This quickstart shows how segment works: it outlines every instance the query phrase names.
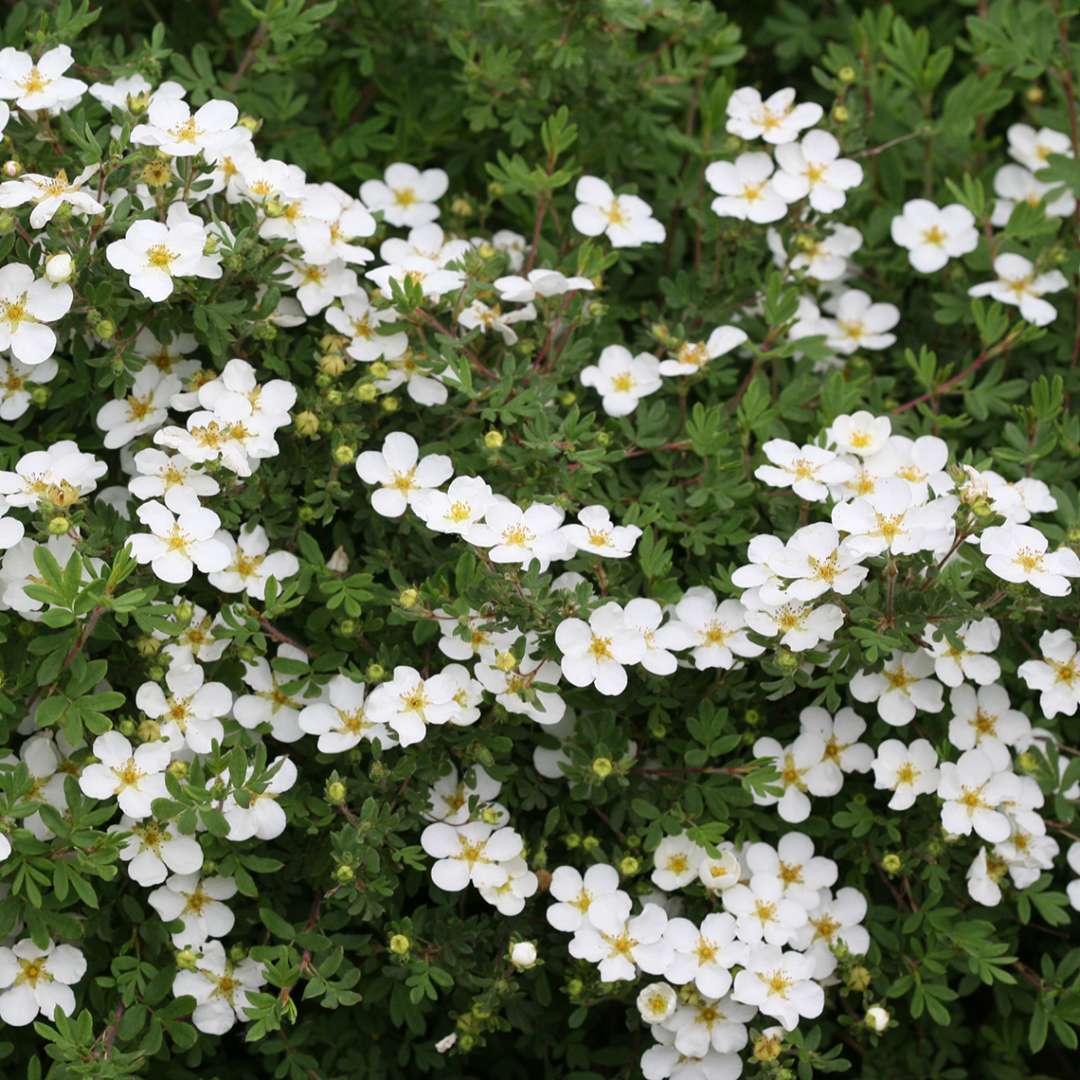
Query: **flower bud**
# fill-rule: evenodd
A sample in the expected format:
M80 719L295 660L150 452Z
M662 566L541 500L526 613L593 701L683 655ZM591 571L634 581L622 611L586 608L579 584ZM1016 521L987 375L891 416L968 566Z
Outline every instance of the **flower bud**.
M153 742L158 740L161 735L160 726L155 720L145 719L139 723L137 730L137 736L140 742Z
M755 1061L764 1063L776 1060L780 1055L782 1047L782 1035L766 1031L756 1036L753 1041L752 1048L752 1056Z
M892 874L898 873L901 869L902 865L902 861L899 855L895 853L888 853L881 859L881 866L887 873Z
M178 970L194 971L196 969L198 957L194 950L190 948L184 948L176 953L175 958L175 962Z
M599 778L603 780L610 776L614 769L614 766L610 758L604 757L598 757L593 760L591 767L594 774Z
M471 217L473 213L473 208L470 202L463 197L459 196L452 200L450 207L450 212L459 217Z
M367 404L375 401L378 395L378 391L374 384L365 382L357 384L354 388L353 395L357 401Z
M332 805L340 805L344 803L346 796L346 786L341 780L334 780L327 783L325 790L326 801Z
M317 511L311 505L301 505L296 513L301 523L311 523L317 518Z
M340 375L347 369L347 363L346 358L339 353L325 353L319 357L318 365L320 372L326 375L335 377Z
M1037 756L1029 751L1025 751L1016 758L1016 764L1022 772L1029 774L1037 772L1039 768L1039 760Z
M411 941L406 935L399 933L395 933L390 937L388 945L390 951L394 954L400 956L406 955L411 950Z
M538 958L538 954L535 944L529 940L513 944L509 952L509 961L519 971L527 970L536 965Z
M229 959L232 964L239 964L247 957L247 950L241 943L237 942L232 945L229 950Z
M420 597L419 591L414 588L406 588L400 592L398 600L399 605L404 608L410 609L416 605Z
M498 808L494 806L487 806L481 811L480 818L483 823L494 826L499 824L502 819L502 814Z
M1028 103L1034 105L1040 105L1044 99L1044 90L1037 84L1032 84L1025 92L1024 96Z
M495 662L495 667L500 671L504 673L508 673L514 670L517 666L517 660L513 653L509 651L502 651L496 655Z
M5 210L0 213L0 235L7 235L13 231L17 223L17 217L11 210Z
M344 401L343 395L340 390L331 388L325 391L323 396L327 404L332 407L339 407Z
M167 772L179 781L184 779L188 776L189 766L187 762L180 760L175 760L168 765Z
M365 670L365 677L368 682L378 682L385 678L386 674L385 668L379 663L372 661L367 666Z
M352 462L355 458L355 449L350 445L346 443L342 443L335 447L332 454L333 460L340 465L346 465Z
M782 648L777 651L776 658L777 665L783 670L789 672L795 671L799 666L800 662L798 657L793 653L786 649Z
M634 856L627 855L620 860L619 867L620 874L626 877L632 877L640 871L640 861Z
M341 621L338 628L339 633L346 637L350 637L356 633L357 625L355 619L347 618Z
M832 111L832 117L835 122L843 124L850 120L850 112L844 105L836 105Z
M49 387L37 385L30 391L31 402L36 406L41 408L48 402L50 395Z
M140 656L147 658L153 657L160 652L162 645L160 640L148 635L142 635L136 641L136 648Z
M579 978L571 978L566 985L567 992L571 999L578 997L584 992L584 982Z
M850 969L845 979L845 983L848 988L857 992L862 992L869 988L871 981L871 975L868 969L861 965L856 965Z
M387 364L381 361L376 361L370 365L371 374L374 379L381 380L387 378L390 372Z
M889 1011L880 1005L871 1006L866 1012L864 1022L869 1029L879 1034L883 1032L888 1028L891 1017Z
M504 437L501 432L494 430L489 430L484 437L484 444L487 449L492 450L500 449L504 443Z
M18 177L23 172L21 163L16 159L7 159L2 166L3 176L13 179Z
M112 320L106 319L101 319L94 325L93 330L95 334L101 341L105 342L109 341L115 336L116 330L115 324Z
M68 282L73 275L74 265L71 255L65 252L61 252L51 256L45 263L45 276L52 284L62 284Z
M391 395L383 398L380 403L380 407L387 413L394 413L399 409L400 405L399 399Z
M126 737L130 738L136 734L137 727L133 719L125 716L118 725L119 732Z
M577 401L577 395L572 391L565 391L560 397L560 403L565 407L570 407Z
M600 431L596 433L595 442L601 447L605 447L609 445L611 441L611 435L605 431Z
M344 865L339 865L334 872L334 880L341 884L346 884L350 882L354 879L354 872L350 866Z
M175 620L182 626L187 626L194 616L194 605L189 601L184 600L176 606L175 613Z
M66 534L71 527L71 523L69 519L62 515L58 515L51 518L48 523L48 534L57 536Z
M258 132L262 125L262 120L247 114L242 114L237 121L238 125L248 130L254 134Z
M841 82L848 83L854 82L856 78L856 72L854 68L848 64L839 69L837 75Z
M279 197L275 195L268 199L263 204L263 209L268 218L274 219L284 216L288 208L284 201Z
M582 841L582 848L586 851L592 851L599 847L599 839L595 836L590 834L584 837Z
M126 106L128 111L137 116L145 112L148 108L150 103L151 97L149 93L144 92L136 94L128 94L126 97Z
M581 846L581 838L579 834L575 833L569 833L565 840L566 847L569 849L575 849Z

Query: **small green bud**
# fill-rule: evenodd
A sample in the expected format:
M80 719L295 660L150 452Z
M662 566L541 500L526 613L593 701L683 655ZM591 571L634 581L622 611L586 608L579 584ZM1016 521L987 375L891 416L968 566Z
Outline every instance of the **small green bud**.
M376 361L370 365L371 374L374 379L379 380L385 379L389 376L390 370L387 364L382 361Z
M155 720L145 719L140 722L137 731L137 736L140 742L156 742L161 736L160 726Z
M339 780L334 780L327 783L325 790L325 796L327 801L332 805L343 805L347 793L345 784Z
M1080 544L1080 526L1072 526L1067 531L1066 536L1066 540L1069 545L1075 545Z
M355 448L348 444L343 443L335 447L332 455L335 462L340 465L349 465L355 458Z
M14 231L18 220L16 214L9 210L5 210L0 213L0 235L7 235Z
M584 990L584 982L579 978L571 978L566 985L567 992L571 998L575 998L581 995Z
M336 388L331 388L324 393L323 397L327 404L332 407L338 407L343 403L344 399L342 392Z
M406 935L399 933L394 933L389 940L389 948L392 953L399 956L404 956L411 950L411 941Z
M101 341L106 342L112 340L116 332L116 327L114 321L107 319L100 319L93 328L95 334Z
M857 74L854 68L849 65L845 65L838 70L838 78L845 83L851 83L855 81Z
M779 667L784 671L793 672L800 666L800 660L796 655L787 649L782 648L777 650L776 661Z
M868 969L861 965L856 965L850 969L845 979L845 985L850 989L857 992L863 992L870 987L871 979L871 974Z
M629 877L633 876L639 872L641 867L640 861L634 856L627 855L620 859L619 868L620 873L625 877Z
M126 737L130 738L136 734L137 726L132 718L126 717L120 721L118 728L119 732Z
M582 840L581 836L576 833L569 833L565 840L566 847L569 849L575 849L581 846Z
M37 385L30 392L31 402L38 407L43 407L48 401L50 397L50 392L49 388L45 386Z
M370 661L365 670L365 677L368 682L378 682L384 679L386 675L386 670L382 665L374 661Z
M268 218L274 219L284 216L288 209L284 201L279 197L275 195L264 202L263 208Z
M759 725L761 721L761 714L757 709L749 708L744 714L744 723L749 727L755 727Z
M324 391L332 385L332 377L327 373L320 372L315 378L314 380L316 387Z
M605 431L599 431L596 435L595 440L598 446L603 447L607 447L611 441L611 435Z
M1044 90L1037 84L1033 84L1025 90L1025 98L1029 104L1038 105L1042 103L1044 99Z
M592 851L599 847L599 839L595 836L590 834L583 838L582 842L582 846L585 851Z
M368 404L376 400L378 393L378 389L371 383L365 382L357 384L354 388L353 394L357 401Z
M881 859L881 867L889 874L897 874L901 869L902 865L902 861L899 855L895 853L888 853Z
M347 618L341 621L338 628L340 634L349 637L356 633L357 625L355 619Z
M239 964L247 957L247 951L241 943L237 942L230 947L229 954L229 960L234 964Z
M187 762L180 760L175 760L168 765L167 772L175 778L179 780L183 780L187 777L189 770L189 766Z
M398 602L400 606L406 609L410 609L416 605L420 598L420 594L418 590L414 588L406 588L401 591L399 595Z
M175 953L175 961L176 965L179 970L193 971L196 969L198 957L194 950L190 948L185 948Z
M348 365L345 357L338 353L326 353L319 357L318 365L320 373L328 377L336 377L341 375L346 369Z
M1030 774L1038 771L1039 767L1039 760L1037 756L1030 751L1024 751L1017 759L1017 764L1022 772Z
M350 866L344 865L339 865L334 872L333 877L340 884L346 884L352 881L355 875L353 870Z
M494 806L487 806L481 811L480 818L485 824L492 825L497 825L502 818L502 814L498 808Z
M155 656L161 651L162 643L160 640L148 635L142 635L136 641L136 646L137 650L142 657L149 658Z
M309 505L301 505L298 511L298 518L303 523L311 523L316 519L317 515L315 508Z
M243 114L237 121L238 125L245 128L254 134L258 132L262 125L262 120L247 114Z
M487 449L492 450L500 449L504 443L504 437L501 432L494 430L489 430L484 437L484 444Z
M610 776L614 770L614 766L610 758L604 757L598 757L593 760L591 767L594 774L599 778L603 780Z
M185 600L176 606L175 613L175 617L178 623L183 626L187 626L190 622L194 615L194 605L189 601Z
M572 391L565 391L560 397L560 403L565 407L570 407L577 401L577 395Z
M272 323L264 321L254 325L251 332L253 337L260 342L270 342L276 339L278 335L278 328Z
M773 1035L759 1034L754 1038L752 1046L752 1059L761 1063L774 1061L779 1057L782 1047L782 1035Z
M380 406L386 413L395 413L400 407L400 402L398 398L392 395L381 398Z
M149 667L147 672L148 677L153 681L160 681L165 678L166 668L160 664L156 664Z
M836 105L832 111L832 117L834 121L841 124L846 123L850 120L850 112L844 105Z
M69 519L62 515L58 515L51 518L48 523L48 534L57 536L66 534L71 529L71 523Z

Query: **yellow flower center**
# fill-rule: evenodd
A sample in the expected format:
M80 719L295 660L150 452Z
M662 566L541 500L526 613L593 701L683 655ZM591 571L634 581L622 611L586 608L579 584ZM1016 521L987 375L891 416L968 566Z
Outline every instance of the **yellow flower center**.
M611 638L593 635L588 648L588 652L598 661L610 660L614 658L611 651Z
M944 243L946 235L939 226L935 225L923 230L922 237L924 243L938 246Z
M172 262L178 257L177 253L173 252L165 244L156 244L146 250L146 263L151 267L169 273Z

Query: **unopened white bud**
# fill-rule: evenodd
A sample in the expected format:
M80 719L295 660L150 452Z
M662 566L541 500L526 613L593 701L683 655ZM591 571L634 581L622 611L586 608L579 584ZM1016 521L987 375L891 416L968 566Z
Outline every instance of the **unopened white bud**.
M72 257L66 251L52 255L45 263L45 276L52 284L63 284L70 280L74 271L74 265Z
M511 948L509 958L512 965L519 970L526 970L536 964L538 956L535 943L526 941L514 944Z
M882 1006L876 1005L870 1007L865 1014L864 1022L868 1028L877 1033L882 1033L887 1029L890 1021L890 1012Z

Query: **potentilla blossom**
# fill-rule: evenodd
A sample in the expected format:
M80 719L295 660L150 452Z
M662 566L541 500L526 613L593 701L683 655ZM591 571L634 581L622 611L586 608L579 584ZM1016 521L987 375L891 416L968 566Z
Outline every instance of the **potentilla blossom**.
M489 484L480 477L458 476L452 480L445 491L433 487L424 488L411 494L410 506L429 528L436 532L459 535L471 543L481 543L488 536L483 524L488 509L494 505L496 498Z
M762 842L754 843L746 847L744 857L752 879L758 875L774 878L781 882L783 896L796 903L808 912L814 910L820 901L821 890L831 887L838 878L838 865L832 860L815 854L813 841L804 833L793 831L784 834L775 846Z
M820 213L831 213L841 208L846 200L846 191L859 185L864 177L862 167L855 161L840 157L840 145L834 136L822 130L811 130L798 143L790 142L778 146L774 152L779 169L772 179L773 187L785 201L791 203L807 196L812 208Z
M731 969L736 965L744 963L747 955L747 946L736 938L736 921L731 914L713 912L706 916L699 927L689 920L681 917L670 919L665 932L665 940L674 948L674 955L664 974L671 982L681 986L693 982L700 993L712 998L720 998L730 990L732 983Z
M60 368L54 356L38 364L31 366L13 358L7 359L0 357L0 420L9 422L22 416L29 408L33 400L33 386L46 384L56 377Z
M630 601L624 608L623 616L626 626L640 635L644 650L640 663L649 673L666 676L673 674L678 666L674 653L692 647L698 639L692 630L672 615L662 626L665 612L659 603L648 598L639 597Z
M171 225L151 220L137 220L130 225L124 238L110 243L105 252L110 266L128 275L130 287L153 302L162 302L174 292L176 278L196 276L207 278L221 278L221 267L204 261L203 253L207 240L206 227L195 221Z
M994 191L999 197L995 203L990 223L1000 228L1007 225L1016 205L1021 202L1034 207L1041 206L1047 218L1072 216L1076 206L1076 200L1072 193L1058 185L1044 183L1022 166L1009 164L998 169L994 177Z
M1040 692L1040 708L1044 716L1049 719L1060 713L1069 716L1074 715L1080 705L1080 657L1077 643L1069 629L1042 632L1039 642L1042 659L1026 661L1019 666L1018 673L1024 680L1028 688Z
M910 809L918 795L936 792L939 779L938 756L930 742L925 739L916 739L908 746L896 739L887 739L879 744L873 766L876 788L893 792L888 804L890 809L900 811Z
M55 176L32 173L23 173L16 179L0 183L0 208L12 208L31 203L34 207L28 220L32 228L41 229L50 222L57 211L64 205L70 206L72 213L82 215L94 215L104 212L105 207L87 191L82 190L84 184L99 172L100 165L90 165L70 181L62 168Z
M576 185L575 194L578 203L572 214L572 221L575 229L587 236L606 235L614 248L634 248L646 243L661 243L666 237L664 225L653 217L651 207L638 196L628 195L616 196L608 183L594 176L582 176Z
M689 630L692 637L692 654L696 668L702 670L713 668L731 669L738 662L737 658L751 658L763 654L764 648L752 642L747 633L747 610L739 601L728 599L718 602L712 590L701 585L689 588L675 607L675 619Z
M73 292L68 284L55 285L43 277L38 279L30 267L21 263L11 263L0 269L0 350L10 350L15 360L29 366L43 364L51 358L57 346L56 332L47 324L57 321L67 314L73 302Z
M519 857L523 849L523 839L514 829L507 827L496 829L483 822L471 822L458 826L437 822L426 826L419 839L425 852L437 860L431 867L432 882L441 889L452 892L461 891L471 883L478 888L497 888L505 883L509 876L508 864Z
M793 600L774 606L751 602L751 593L743 595L747 607L746 620L749 627L763 637L774 637L779 635L780 644L793 651L803 651L816 648L821 641L830 642L844 621L843 609L834 604L814 605Z
M1007 130L1008 153L1023 166L1033 172L1037 172L1049 165L1049 159L1051 155L1073 156L1073 148L1070 138L1067 134L1045 127L1038 130L1026 124L1019 123L1011 125Z
M756 88L747 86L736 89L728 100L726 108L727 118L726 131L748 141L759 137L770 144L786 144L794 141L802 130L813 127L823 116L823 108L815 103L796 103L794 89L789 86L777 91L764 100Z
M777 221L787 214L788 202L772 183L774 162L767 153L753 152L739 155L734 162L717 161L706 167L705 178L717 196L711 203L711 210L720 217L729 217L761 224Z
M233 131L239 118L238 108L230 102L212 99L192 113L187 102L177 97L157 97L149 106L146 123L136 125L131 134L131 143L156 147L160 153L173 157L185 157L225 151L237 141Z
M232 794L226 797L221 809L229 826L228 841L239 842L253 838L266 841L275 838L283 833L287 825L287 815L278 802L279 797L295 785L298 775L296 764L289 757L278 757L270 762L268 768L272 775L258 786L262 790L255 790L251 785L251 775L250 771L243 784L247 796L245 806Z
M1008 692L998 684L981 686L978 690L966 685L955 687L949 695L953 715L948 728L949 741L960 750L967 750L977 747L989 757L994 768L999 771L1008 768L1011 762L1010 749L1031 732L1031 723L1023 713L1011 707Z
M1071 548L1061 547L1054 551L1049 551L1049 542L1043 533L1028 525L989 526L980 536L980 550L987 556L986 565L991 572L1010 583L1028 583L1048 596L1065 596L1072 590L1068 578L1080 577L1080 557Z
M108 831L130 833L120 850L120 857L127 865L128 873L132 880L145 887L162 884L170 874L194 874L203 866L203 851L196 837L179 833L174 822L161 822L151 819L140 822L125 816L118 825L110 826Z
M127 396L109 401L98 410L95 423L106 433L103 441L106 448L113 449L126 445L139 436L155 431L166 422L170 399L180 390L180 379L173 375L164 375L152 365L147 365L138 372Z
M784 588L785 597L805 602L814 600L830 591L843 595L849 595L857 589L867 577L869 569L860 563L866 556L857 551L847 540L841 541L837 530L827 522L817 522L798 529L783 547L766 557L765 567L788 581ZM766 602L773 600L766 596Z
M778 1020L786 1030L793 1030L801 1017L814 1018L822 1013L824 1006L824 991L812 978L815 965L812 958L768 944L751 947L745 969L736 974L733 992L735 1000L758 1008L761 1012Z
M526 276L510 275L495 279L493 285L499 294L501 300L505 302L528 303L535 300L541 300L577 291L593 291L596 287L590 279L578 276L567 277L558 271L540 268L529 271Z
M425 678L414 668L402 664L394 668L392 679L378 685L367 697L365 713L373 723L385 725L394 731L401 746L405 747L422 741L430 724L440 725L451 722L459 707L453 697L458 688L450 677L443 673Z
M387 517L400 517L426 489L441 487L453 474L453 465L449 456L437 454L427 455L421 459L417 442L412 436L404 432L392 432L385 438L381 451L364 451L356 460L356 472L365 483L380 485L371 497L372 507L381 515Z
M891 434L891 421L887 416L877 417L866 411L859 411L853 414L837 416L826 432L828 442L842 452L851 453L863 458L876 454L886 446Z
M133 463L136 471L129 481L128 488L132 495L141 501L161 499L169 510L175 513L200 505L200 499L210 497L219 493L220 489L218 482L178 454L171 455L152 447L141 450L134 456Z
M548 890L555 902L546 909L546 919L552 927L566 933L575 933L587 920L595 902L600 901L598 908L604 906L604 901L613 897L626 895L619 892L619 876L614 867L606 864L595 864L587 869L583 876L575 867L559 866L553 872Z
M1007 253L996 257L993 264L996 280L980 283L968 289L969 295L975 297L987 296L1000 303L1019 307L1021 317L1037 326L1046 326L1057 318L1057 311L1053 304L1041 297L1066 289L1068 282L1063 273L1057 269L1039 274L1031 261L1017 254Z
M1007 840L1012 830L1011 824L1001 808L1001 804L1013 798L1019 785L1018 778L1010 772L995 769L991 758L980 748L965 751L956 763L943 762L940 767L938 794L942 801L941 822L947 833L960 836L970 835L973 831L986 842L997 843Z
M448 177L445 171L435 168L422 171L407 163L393 163L387 167L382 180L376 179L365 181L360 188L360 197L369 211L382 213L384 222L394 226L412 228L433 221L439 217L437 202L448 190Z
M941 711L944 705L942 685L930 677L935 669L932 659L923 651L904 653L894 650L879 672L860 671L851 679L850 688L853 697L860 702L875 702L879 716L891 726L904 726L911 722L918 710L935 713Z
M781 820L796 825L809 817L811 806L809 795L817 797L828 797L837 793L834 770L827 767L825 741L815 733L800 734L788 747L782 746L776 739L769 737L759 739L754 743L753 752L756 758L770 759L779 776L779 781L773 784L781 790L779 794L752 792L755 805L768 806L776 805Z
M964 623L953 634L960 644L955 646L938 627L929 623L923 635L926 650L933 656L936 676L945 686L958 687L967 679L981 686L995 682L1001 674L1000 663L991 655L998 647L1001 635L1000 626L993 618L988 618Z
M64 75L75 61L68 45L60 45L47 51L35 62L29 54L10 47L0 50L0 99L14 100L16 106L28 112L65 108L76 103L88 87L84 82Z
M661 387L660 362L653 354L645 352L634 355L622 345L609 345L603 349L595 365L585 366L579 375L583 385L594 388L601 395L603 409L610 416L627 416L635 410L641 399L657 391Z
M637 539L641 536L641 529L635 525L619 526L612 523L609 510L600 504L583 508L578 513L578 522L560 526L560 532L578 551L613 558L627 558L632 552Z
M386 726L372 721L366 715L364 706L366 690L365 685L343 675L335 675L327 685L328 701L321 701L305 706L299 713L298 722L302 731L318 737L317 748L322 753L342 753L352 749L365 739L377 742L384 747L391 745L394 739Z
M214 681L206 682L203 667L194 663L188 665L173 661L165 675L167 695L156 682L150 681L141 684L136 694L136 705L148 717L160 723L162 736L169 750L174 753L186 745L194 754L210 753L214 742L221 743L224 739L223 717L227 716L233 704L233 692L223 683Z
M208 577L210 584L226 593L246 592L247 596L263 600L267 583L271 576L280 585L299 571L299 561L290 551L269 551L269 538L263 526L249 522L241 530L235 540L227 531L219 530L214 537L229 550L230 560L222 570L210 573Z
M139 506L137 517L151 531L131 534L128 539L133 557L141 564L149 564L155 575L163 581L171 583L184 583L191 579L195 567L207 574L225 569L229 562L229 549L216 537L221 523L217 513L202 507L187 507L177 516L154 499Z
M71 988L83 978L87 969L85 957L77 947L50 941L42 949L29 938L24 938L10 947L0 946L0 1020L13 1027L26 1027L40 1014L49 1022L53 1021L56 1010L70 1017L75 1011L75 997ZM0 55L0 71L4 62L3 54L14 51L6 48Z
M785 894L785 886L781 877L768 873L754 873L748 885L738 884L723 892L722 899L725 910L734 916L739 939L752 946L764 940L772 945L782 946L790 943L807 920L806 908Z
M134 749L128 739L118 732L110 731L96 738L93 744L93 753L97 761L84 767L79 778L79 784L83 794L96 799L115 799L123 813L136 820L141 820L150 816L152 800L165 797L166 793L164 772L170 761L169 749L164 742L145 743Z
M590 910L589 921L578 928L568 947L571 957L597 963L601 982L629 981L635 979L639 970L651 974L662 974L671 961L674 950L664 937L668 921L667 913L656 904L646 903L640 914L628 918L628 912L609 905L597 905L595 911Z
M978 245L979 233L974 215L966 207L955 203L940 208L927 199L914 199L905 203L901 214L892 219L891 233L894 243L907 250L911 265L920 273L933 273L943 268L949 260L973 252Z
M832 525L848 534L847 541L852 549L866 557L887 553L894 555L906 555L921 551L948 550L955 532L953 516L959 502L955 496L943 496L920 506L916 504L908 485L898 478L882 481L871 494L836 504L832 512Z
M833 718L824 708L812 706L801 710L799 717L801 733L811 733L820 737L824 743L823 766L833 772L833 780L838 792L843 782L843 774L853 772L868 772L873 762L874 752L870 745L857 741L866 729L866 722L850 707L841 708Z
M496 499L486 509L483 523L470 530L469 539L474 543L488 549L488 556L492 562L500 564L516 564L525 568L536 560L542 573L553 559L561 559L573 554L573 547L558 533L565 515L559 507L541 503L534 503L523 509L504 499Z
M894 304L873 302L870 296L862 290L851 289L839 295L837 299L826 306L833 316L826 321L826 339L829 346L843 355L851 355L860 349L879 350L888 348L896 342L896 335L889 332L898 324L900 317L899 309Z
M660 889L666 891L675 891L684 887L697 877L698 869L706 854L704 849L684 834L662 838L653 853L654 869L651 875L652 882Z
M745 331L733 326L720 326L713 330L706 341L686 341L681 344L673 358L660 361L659 373L664 376L694 375L703 371L710 361L730 352L747 341L748 337Z
M197 1003L190 1019L198 1031L212 1035L224 1035L238 1022L245 1020L248 1007L252 1004L250 995L266 983L263 966L248 956L236 963L229 958L221 941L211 940L202 944L193 970L183 969L177 971L172 988L175 997L189 996Z
M19 458L14 471L0 471L0 493L11 507L25 507L35 511L43 504L50 504L58 508L70 506L96 488L97 482L107 471L107 464L92 455L80 451L76 443L70 440L63 440L52 444L45 450L27 452Z
M479 300L475 300L458 314L458 322L468 330L496 331L508 347L516 344L518 340L517 332L513 328L514 323L536 320L536 311L531 303L515 310L504 312L499 305L489 305Z
M610 601L593 611L587 622L578 618L564 619L556 629L555 642L562 653L561 664L563 674L571 684L582 687L592 685L602 694L614 696L624 692L628 679L624 666L640 662L644 651L641 636L626 624L621 605Z
M336 330L350 339L346 349L348 355L361 362L373 362L380 359L391 359L401 356L408 346L408 335L402 332L382 333L379 327L385 323L395 323L397 316L393 308L377 308L373 306L366 292L359 288L357 291L341 298L339 304L326 309L324 315L328 323Z
M754 476L773 487L790 487L800 498L813 502L826 500L829 496L829 484L843 483L852 478L855 471L852 465L832 451L810 444L801 447L790 441L782 439L771 439L764 444L762 450L771 464L759 466L755 471Z
M224 902L236 894L237 886L234 879L218 875L202 878L196 873L170 875L164 884L149 894L148 901L164 922L182 921L183 929L172 934L172 944L178 948L199 947L209 939L224 937L232 930L235 920L234 914Z

